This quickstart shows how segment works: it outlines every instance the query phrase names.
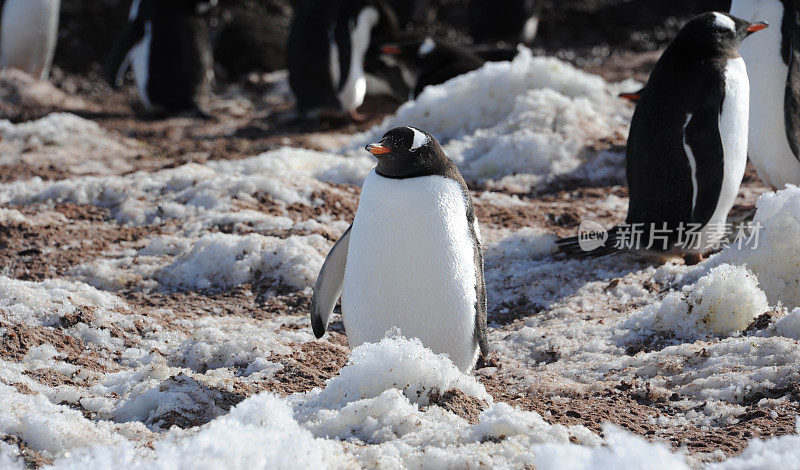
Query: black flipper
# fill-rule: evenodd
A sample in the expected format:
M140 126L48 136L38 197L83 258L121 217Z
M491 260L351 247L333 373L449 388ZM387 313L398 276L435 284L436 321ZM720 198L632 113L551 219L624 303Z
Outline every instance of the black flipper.
M122 85L123 77L129 65L129 54L131 50L144 36L144 23L137 19L127 23L113 45L111 53L107 61L105 72L105 78L112 87L117 88Z
M685 145L692 154L695 164L694 182L697 186L696 200L692 212L691 222L706 225L716 210L721 192L724 174L724 151L719 126L723 98L725 93L718 101L712 99L702 108L692 115L684 130L684 139Z
M475 318L474 334L479 346L481 355L485 358L489 353L489 348L487 330L487 299L484 268L484 260L481 240L478 230L474 210L470 205L469 209L468 220L474 242L474 257L476 273L476 303L475 307L476 311Z
M326 258L315 285L311 305L311 319L312 329L317 339L325 334L330 317L341 294L343 285L345 267L349 248L349 241L352 225L351 225L330 251Z
M562 238L556 241L556 245L559 251L569 257L581 259L601 257L617 253L623 251L619 246L619 227L612 227L608 232L608 238L602 246L588 251L583 249L577 236L573 237Z

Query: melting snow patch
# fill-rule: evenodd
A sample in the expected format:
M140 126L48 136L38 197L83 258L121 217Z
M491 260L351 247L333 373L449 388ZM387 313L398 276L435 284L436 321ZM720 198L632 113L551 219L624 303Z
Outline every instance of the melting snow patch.
M610 85L599 77L585 73L555 58L534 57L529 50L523 48L512 62L488 63L482 68L438 86L429 87L414 101L407 103L380 125L366 133L355 137L351 149L357 149L374 140L393 127L411 125L428 131L443 143L446 154L456 162L466 178L498 178L512 174L535 175L538 180L572 172L587 161L586 148L602 139L627 135L627 128L632 112L631 107L617 96L622 86L631 87L635 84ZM611 164L619 167L619 159L612 159Z
M302 289L313 285L324 260L324 254L329 247L324 238L318 235L306 236L293 236L285 240L254 234L243 236L223 234L209 234L199 239L187 254L178 258L170 265L161 270L157 275L162 285L179 288L203 289L228 287L245 283L264 280L270 283L283 283L294 288Z
M732 335L743 331L759 316L769 310L766 294L758 287L758 279L746 269L739 266L721 265L711 270L709 274L699 279L696 284L686 286L679 292L670 293L662 302L649 306L626 321L623 326L640 331L659 331L674 334L677 338L690 339L697 339L708 333L719 335Z
M36 167L45 167L50 164L58 168L66 167L71 172L77 174L120 174L133 169L127 161L141 152L140 144L129 139L112 135L93 122L68 113L54 113L35 121L16 124L0 119L0 165L17 165L22 163Z
M800 188L792 185L783 190L765 194L758 199L757 210L753 223L761 225L757 247L731 245L713 260L714 262L744 265L758 276L759 281L771 304L781 303L789 308L800 307L800 244L796 235L800 232Z

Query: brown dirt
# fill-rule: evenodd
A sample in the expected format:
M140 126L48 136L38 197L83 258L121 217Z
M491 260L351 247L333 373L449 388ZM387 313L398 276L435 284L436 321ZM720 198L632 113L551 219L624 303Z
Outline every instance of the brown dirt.
M284 367L276 373L267 386L268 390L285 396L293 393L308 391L316 387L324 387L327 380L335 376L346 363L348 354L345 335L329 331L326 335L327 341L314 341L300 345L291 355L272 358L271 360L280 362Z
M582 425L602 435L602 425L609 422L640 436L668 443L676 449L685 447L692 454L708 454L721 449L728 457L742 452L752 438L764 439L796 433L796 418L800 411L797 395L789 395L793 401L780 405L759 407L756 403L748 406L746 412L737 417L739 424L705 428L691 427L662 427L652 424L660 416L674 416L677 412L677 406L672 404L683 399L677 393L665 400L635 391L630 384L621 383L615 388L597 392L555 399L537 390L517 392L517 383L506 383L481 377L481 381L495 400L503 401L526 410L537 412L552 424L573 425ZM777 414L776 418L771 417L773 412Z
M2 325L7 327L6 331L0 338L0 356L6 360L20 362L31 348L50 343L60 353L65 355L63 360L68 363L87 368L91 370L102 372L109 372L108 368L101 363L98 354L87 347L83 341L63 333L58 329L47 327L35 327L20 325Z
M53 460L43 456L37 451L27 446L27 444L18 437L13 435L2 435L0 439L8 444L17 446L20 452L20 455L24 460L26 468L39 468L53 463Z
M458 389L454 389L441 393L437 393L430 397L430 405L436 405L457 415L463 418L472 424L478 423L480 413L488 407L487 403L480 399L466 395L465 393Z
M0 265L4 266L9 276L17 279L35 281L64 276L69 269L98 257L112 245L124 242L131 242L133 247L142 248L148 239L162 233L163 227L127 227L108 220L108 210L86 205L62 204L54 208L72 220L66 225L31 226L20 224L0 224ZM36 215L37 211L31 206L17 208L25 215ZM75 242L81 242L81 246L75 246Z

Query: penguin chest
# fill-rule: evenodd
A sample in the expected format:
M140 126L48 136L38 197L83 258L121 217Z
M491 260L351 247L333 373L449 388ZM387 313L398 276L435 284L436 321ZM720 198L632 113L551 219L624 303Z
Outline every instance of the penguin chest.
M720 218L723 223L728 212L731 208L738 193L745 170L747 157L750 85L744 60L740 57L729 60L725 72L725 94L720 119L720 132L724 153L724 173L722 192L720 196L720 203L717 210L721 212Z
M725 97L723 101L719 124L720 137L723 148L723 178L721 190L715 211L703 232L711 240L715 240L724 235L724 224L738 194L745 170L747 159L749 107L749 100L750 92L746 66L742 58L729 59L724 73L725 81Z
M354 110L362 104L366 95L367 87L367 81L363 65L365 56L370 45L372 29L379 23L379 12L373 7L367 7L360 12L350 32L350 61L348 70L342 72L331 70L333 85L336 89L343 76L346 76L346 81L339 89L337 96L343 110ZM337 64L340 52L338 45L334 42L331 46L331 64Z
M789 70L782 57L782 30L781 25L784 14L783 2L776 0L734 0L730 13L749 21L765 21L773 26L748 38L741 45L740 52L746 63L750 81L750 102L749 155L760 176L765 182L776 188L782 187L787 183L800 183L800 166L792 151L786 136L784 116L784 102L787 77Z
M153 107L152 103L149 97L148 87L150 72L150 61L153 32L153 25L151 21L146 21L144 25L144 34L139 42L130 50L130 59L140 97L145 107L149 109Z
M7 0L3 9L2 22L0 26L0 67L13 67L24 71L38 78L44 79L48 76L54 53L57 38L60 4L59 0Z
M477 354L477 343L474 337L476 290L475 242L472 237L467 217L466 198L459 183L447 178L434 176L396 180L384 178L373 172L366 179L351 234L343 287L342 308L346 332L351 348L367 342L380 341L390 329L397 326L405 337L417 337L434 352L449 354L455 364L465 370L471 367Z

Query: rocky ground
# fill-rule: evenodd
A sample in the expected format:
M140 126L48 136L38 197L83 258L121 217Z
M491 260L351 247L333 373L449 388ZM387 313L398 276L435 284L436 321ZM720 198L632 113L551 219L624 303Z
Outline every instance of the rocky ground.
M312 339L308 317L312 284L324 254L352 220L360 194L359 179L370 160L338 157L399 106L385 99L371 99L361 111L369 118L361 124L338 119L309 124L296 120L283 72L254 74L235 83L221 84L208 106L211 118L181 117L154 120L139 110L132 87L112 92L95 72L61 67L54 72L51 87L9 70L0 74L0 161L0 362L0 384L22 396L42 395L61 408L78 411L79 431L89 443L115 444L100 434L110 430L147 448L175 426L190 433L265 390L286 398L322 387L348 362L349 350L339 317L324 340ZM636 331L625 322L694 281L700 274L679 262L662 266L623 256L585 262L552 255L552 235L572 235L585 218L610 226L624 219L627 193L618 171L602 178L567 172L526 186L466 173L486 242L491 353L474 373L491 398L453 389L433 394L421 410L438 407L477 427L494 401L539 414L549 425L580 426L604 438L610 423L686 455L693 467L738 456L754 440L796 433L800 404L796 339L778 338L776 322L786 312L766 310L738 334L723 336L695 332L688 336L656 330ZM559 37L545 21L540 47L569 51L563 56L610 81L644 80L673 24L656 28L646 16L645 35L610 36L618 46L586 52L596 41L589 33L564 50L565 40L602 22L633 21L638 2L617 2L598 14L597 7L613 2L565 2L570 8L547 13L570 25ZM0 436L31 468L51 464L70 446L35 441L30 425ZM619 156L625 145L624 127L586 143L586 153ZM749 169L734 213L750 212L765 189ZM344 451L359 455L371 442L356 432L340 439L355 444ZM668 15L668 2L660 2L651 15ZM155 394L171 406L143 403ZM485 439L501 447L505 434Z

